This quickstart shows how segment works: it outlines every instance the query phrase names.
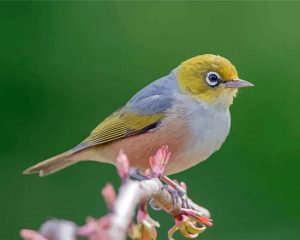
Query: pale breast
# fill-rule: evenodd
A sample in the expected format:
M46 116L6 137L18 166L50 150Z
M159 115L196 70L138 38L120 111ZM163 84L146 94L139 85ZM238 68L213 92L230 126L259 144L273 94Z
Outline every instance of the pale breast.
M184 150L177 155L175 160L176 164L169 166L169 173L179 172L189 168L208 158L213 153L219 149L225 140L230 130L230 114L229 109L223 106L208 105L200 103L190 99L180 99L176 107L173 111L181 114L177 117L183 118L187 125L186 131L188 136L186 138L187 140L184 146ZM184 106L179 102L185 102Z

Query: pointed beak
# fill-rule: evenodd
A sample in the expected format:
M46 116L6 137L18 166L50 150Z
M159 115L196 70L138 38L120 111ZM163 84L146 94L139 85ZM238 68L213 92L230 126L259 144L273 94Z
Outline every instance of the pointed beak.
M253 84L247 81L240 79L233 79L235 80L226 81L225 84L225 88L238 88L249 87L254 86Z

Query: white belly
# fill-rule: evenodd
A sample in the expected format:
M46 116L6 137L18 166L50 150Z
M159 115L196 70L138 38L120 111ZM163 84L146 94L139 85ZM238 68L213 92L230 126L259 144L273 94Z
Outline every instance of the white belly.
M225 140L230 130L230 114L229 109L219 105L219 106L204 104L203 105L190 99L190 102L184 106L177 105L175 111L180 112L182 118L186 120L189 130L189 136L183 151L176 158L176 168L169 169L169 175L189 168L208 158L213 153L219 149Z

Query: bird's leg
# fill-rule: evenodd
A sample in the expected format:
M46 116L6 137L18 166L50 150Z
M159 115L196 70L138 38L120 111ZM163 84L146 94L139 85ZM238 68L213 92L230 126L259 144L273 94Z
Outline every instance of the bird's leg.
M192 208L189 203L186 192L187 191L175 181L166 176L161 176L160 178L163 182L167 184L168 186L167 190L169 191L175 201L174 204L176 204L178 200L178 197L182 202L182 207L185 208L190 209Z
M149 180L150 178L146 176L139 172L140 171L136 168L129 168L129 176L131 179L138 180L138 181Z

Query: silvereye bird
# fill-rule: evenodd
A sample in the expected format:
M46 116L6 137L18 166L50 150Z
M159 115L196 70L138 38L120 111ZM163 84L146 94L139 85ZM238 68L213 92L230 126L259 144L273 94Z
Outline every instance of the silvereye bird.
M207 54L194 57L185 61L167 75L151 83L137 93L120 109L114 112L96 127L84 141L70 150L35 165L24 171L25 174L37 173L41 176L48 175L80 161L89 160L115 164L119 150L123 149L129 160L131 166L143 170L149 168L149 157L155 153L161 146L168 145L172 156L166 168L166 174L173 174L185 170L206 159L213 153L219 149L228 135L230 128L230 113L229 108L239 88L253 86L250 82L239 79L236 67L228 60L218 55Z

